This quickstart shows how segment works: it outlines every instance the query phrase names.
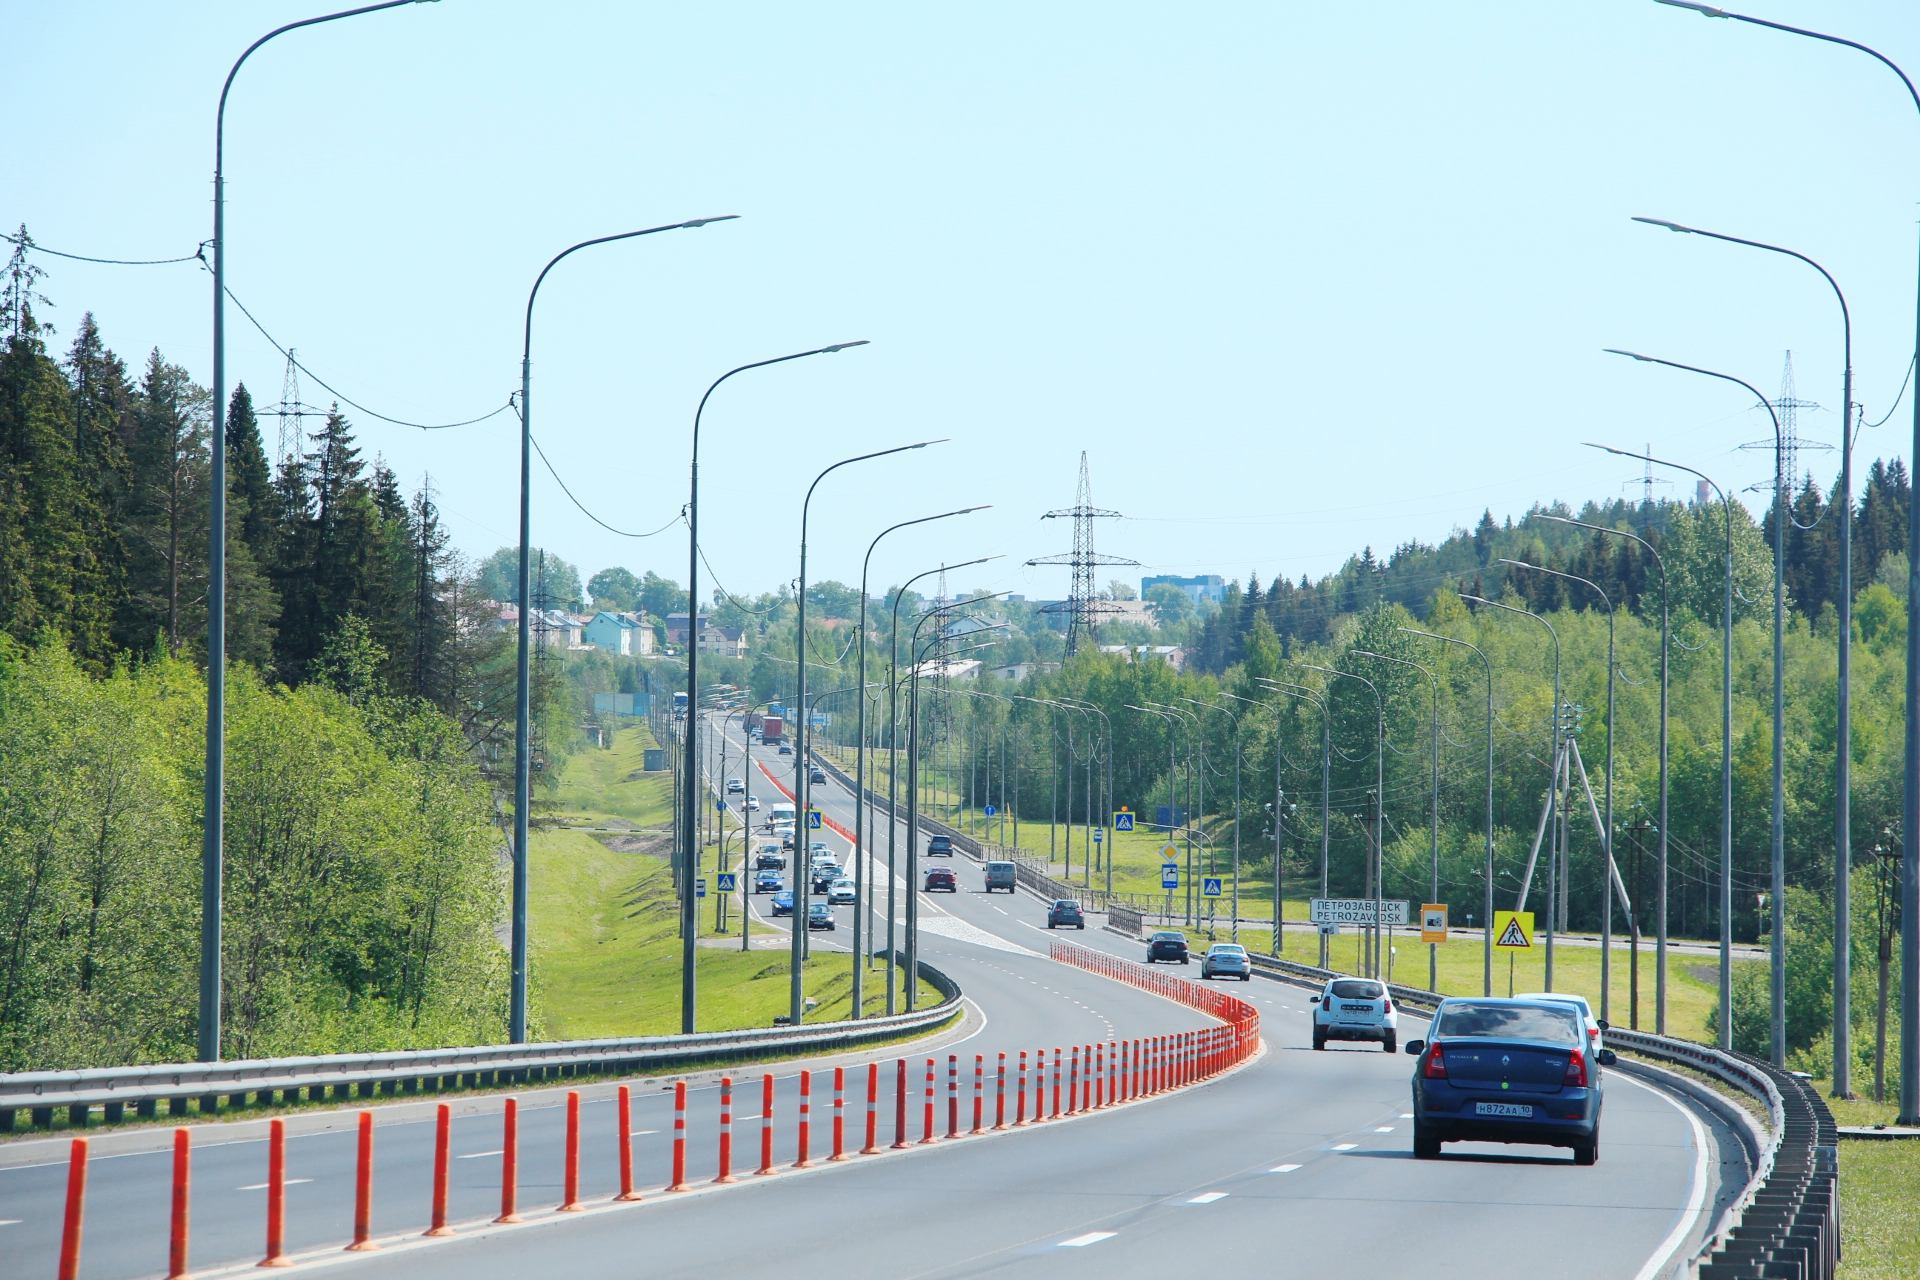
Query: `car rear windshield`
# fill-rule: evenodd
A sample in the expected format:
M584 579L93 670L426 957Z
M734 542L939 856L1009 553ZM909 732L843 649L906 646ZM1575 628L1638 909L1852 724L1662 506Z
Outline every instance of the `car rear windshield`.
M1376 982L1357 980L1335 981L1332 986L1332 994L1336 997L1346 999L1379 999L1384 993L1382 985Z
M1184 936L1175 932L1160 932L1153 935L1150 940L1156 942L1171 942L1184 943Z
M1571 1008L1558 1006L1448 1001L1443 1004L1433 1030L1434 1038L1471 1037L1514 1038L1563 1043L1580 1043L1580 1022Z

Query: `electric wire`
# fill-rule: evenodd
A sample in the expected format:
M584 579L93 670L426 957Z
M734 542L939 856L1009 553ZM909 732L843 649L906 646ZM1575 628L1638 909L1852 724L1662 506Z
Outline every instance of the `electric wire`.
M204 252L211 241L203 241L193 254L178 258L154 260L123 260L89 257L50 249L26 237L0 233L0 239L17 246L25 246L28 250L66 259L105 265L132 265L137 266L174 264L198 260L204 262Z

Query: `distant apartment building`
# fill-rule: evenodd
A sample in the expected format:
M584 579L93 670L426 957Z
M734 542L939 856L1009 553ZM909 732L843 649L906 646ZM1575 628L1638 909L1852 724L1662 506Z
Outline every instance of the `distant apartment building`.
M596 614L586 625L583 631L584 641L598 649L621 656L643 656L651 654L654 648L654 634L651 627L644 625L639 614L602 611Z
M1143 599L1154 586L1164 584L1176 586L1187 592L1196 605L1204 601L1220 604L1224 599L1225 581L1220 575L1209 574L1185 577L1169 575L1148 576L1141 580L1141 594Z
M1179 646L1151 645L1102 644L1099 649L1105 653L1123 655L1130 661L1143 661L1149 658L1159 658L1169 663L1176 671L1183 670L1189 651Z
M709 655L738 658L746 656L747 646L744 628L705 624L704 618L699 641L700 652Z
M1019 683L1034 675L1049 673L1059 669L1060 663L1044 662L1021 662L993 668L987 674L995 681Z

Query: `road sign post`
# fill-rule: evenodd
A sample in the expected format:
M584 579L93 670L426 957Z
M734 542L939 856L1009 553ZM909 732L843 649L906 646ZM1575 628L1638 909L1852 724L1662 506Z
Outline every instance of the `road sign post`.
M1518 951L1532 949L1534 929L1534 913L1522 911L1495 911L1493 927L1495 949L1506 949L1509 954L1509 998L1514 994L1514 962Z

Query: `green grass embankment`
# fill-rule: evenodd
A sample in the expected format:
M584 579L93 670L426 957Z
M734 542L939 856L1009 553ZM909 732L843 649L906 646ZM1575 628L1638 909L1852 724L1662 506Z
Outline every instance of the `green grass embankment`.
M610 748L587 747L568 757L561 782L551 795L536 802L539 815L574 823L620 819L640 827L669 828L672 818L671 770L644 771L644 751L658 745L644 724L616 731Z
M1920 1216L1914 1212L1914 1200L1920 1189L1920 1140L1879 1141L1843 1139L1839 1148L1842 1239L1844 1256L1838 1280L1892 1280L1920 1275ZM1840 1125L1893 1124L1899 1110L1894 1102L1830 1099L1828 1104Z

